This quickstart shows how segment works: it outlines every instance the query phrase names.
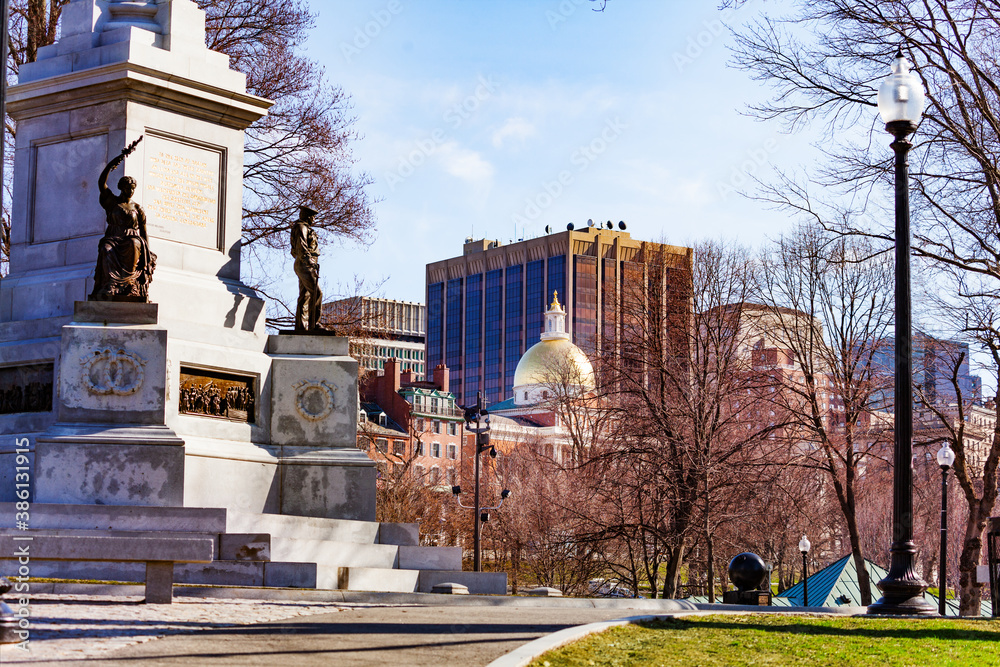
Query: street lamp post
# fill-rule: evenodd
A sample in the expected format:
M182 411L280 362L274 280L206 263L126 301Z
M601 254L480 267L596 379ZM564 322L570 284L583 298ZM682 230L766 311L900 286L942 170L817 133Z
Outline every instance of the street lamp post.
M807 559L807 558L811 545L805 534L797 545L802 555L803 564L802 565L803 597L803 606L808 607Z
M937 454L937 460L942 472L942 481L941 488L942 492L941 503L939 585L939 596L938 613L942 616L946 616L947 567L947 474L949 469L955 461L955 454L946 441Z
M877 584L883 598L868 607L868 614L893 615L933 615L935 610L923 597L927 584L914 570L915 545L913 541L912 496L912 363L910 285L910 250L908 176L908 153L912 145L906 137L915 131L923 110L924 93L919 77L909 72L910 65L899 49L893 62L891 75L882 82L878 95L878 108L887 130L895 139L891 145L895 153L895 374L893 510L893 535L890 550L890 566L886 577Z
M483 408L481 392L477 392L477 399L476 404L465 408L464 418L466 423L466 431L475 434L474 479L474 506L466 506L461 501L461 485L452 486L452 492L456 497L461 508L474 509L474 571L481 572L481 525L488 520L488 510L498 509L502 506L504 501L512 495L511 491L503 489L501 493L501 499L498 505L484 508L481 503L480 486L481 467L480 455L488 450L491 457L496 459L497 455L496 447L490 445L489 433L490 429L490 420L488 411Z

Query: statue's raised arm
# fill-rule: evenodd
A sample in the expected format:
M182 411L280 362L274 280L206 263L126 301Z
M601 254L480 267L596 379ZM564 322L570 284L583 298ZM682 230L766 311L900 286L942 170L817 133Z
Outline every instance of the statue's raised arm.
M103 208L107 209L105 202L105 196L115 197L115 195L108 186L107 180L111 172L121 164L127 156L134 152L136 148L143 138L141 135L139 138L122 150L122 152L108 163L101 173L98 182L98 188L100 193L101 203Z

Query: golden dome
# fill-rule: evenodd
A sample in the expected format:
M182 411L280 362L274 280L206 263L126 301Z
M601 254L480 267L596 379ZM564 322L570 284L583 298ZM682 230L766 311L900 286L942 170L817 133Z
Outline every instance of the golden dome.
M594 369L585 354L566 337L540 341L527 350L516 366L513 383L514 388L532 385L548 385L554 388L565 384L581 386L586 389L595 389Z

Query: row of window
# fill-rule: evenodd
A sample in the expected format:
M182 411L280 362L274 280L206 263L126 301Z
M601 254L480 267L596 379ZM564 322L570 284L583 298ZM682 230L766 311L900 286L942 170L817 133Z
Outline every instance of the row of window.
M392 445L392 454L404 458L407 454L406 440L393 440ZM389 443L387 438L376 438L375 442L376 450L384 454L388 454ZM456 444L447 444L444 450L447 458L453 460L457 459L458 448ZM432 442L430 445L430 456L434 458L441 458L442 454L442 445L438 442ZM427 449L424 442L418 440L414 454L415 456L426 456Z
M423 350L416 349L389 347L380 346L376 348L375 354L380 357L397 358L407 360L423 360L424 354Z
M432 412L436 412L440 409L452 410L455 406L455 402L453 398L447 398L429 397L416 394L413 398L415 408L420 409L428 409Z
M411 370L419 374L424 374L424 365L420 363L408 362L401 362L400 367L401 371ZM386 359L380 359L370 364L372 367L382 371L385 367Z
M412 470L412 475L419 480L423 480L425 484L432 485L438 485L445 482L449 485L453 485L457 484L458 475L454 467L450 466L445 470L443 477L441 468L435 465L431 467L429 472L421 465L415 465ZM389 468L389 463L385 461L380 461L376 464L380 475L387 475ZM394 474L398 475L402 473L404 464L400 463L392 463Z
M415 418L415 430L418 432L432 432L438 434L442 434L446 430L448 435L458 435L458 426L456 422L448 422L445 424L438 420L426 420L422 418Z
M437 466L432 466L428 475L425 471L424 467L420 465L414 465L414 476L418 479L424 478L426 482L431 485L436 485L442 483L441 469ZM454 467L448 467L445 473L445 477L448 485L453 485L457 484L457 473Z

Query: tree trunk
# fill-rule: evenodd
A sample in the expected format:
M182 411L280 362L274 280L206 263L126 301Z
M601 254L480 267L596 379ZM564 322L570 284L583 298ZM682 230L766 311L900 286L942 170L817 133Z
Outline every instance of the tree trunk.
M856 567L861 598L860 605L867 606L872 604L871 584L861 547L861 543L856 518L854 505L852 501L845 509L845 517L847 521L853 559Z
M982 591L984 585L976 582L976 568L981 562L983 546L983 541L982 537L986 527L986 517L982 516L981 506L977 503L976 510L970 509L969 516L965 531L959 563L959 588L960 616L981 616Z
M706 506L705 528L706 550L706 557L707 587L708 603L716 603L714 583L714 541L711 533Z
M682 565L685 551L685 541L683 539L678 545L669 549L669 558L667 562L667 568L662 589L662 599L672 599L676 598L681 565Z

